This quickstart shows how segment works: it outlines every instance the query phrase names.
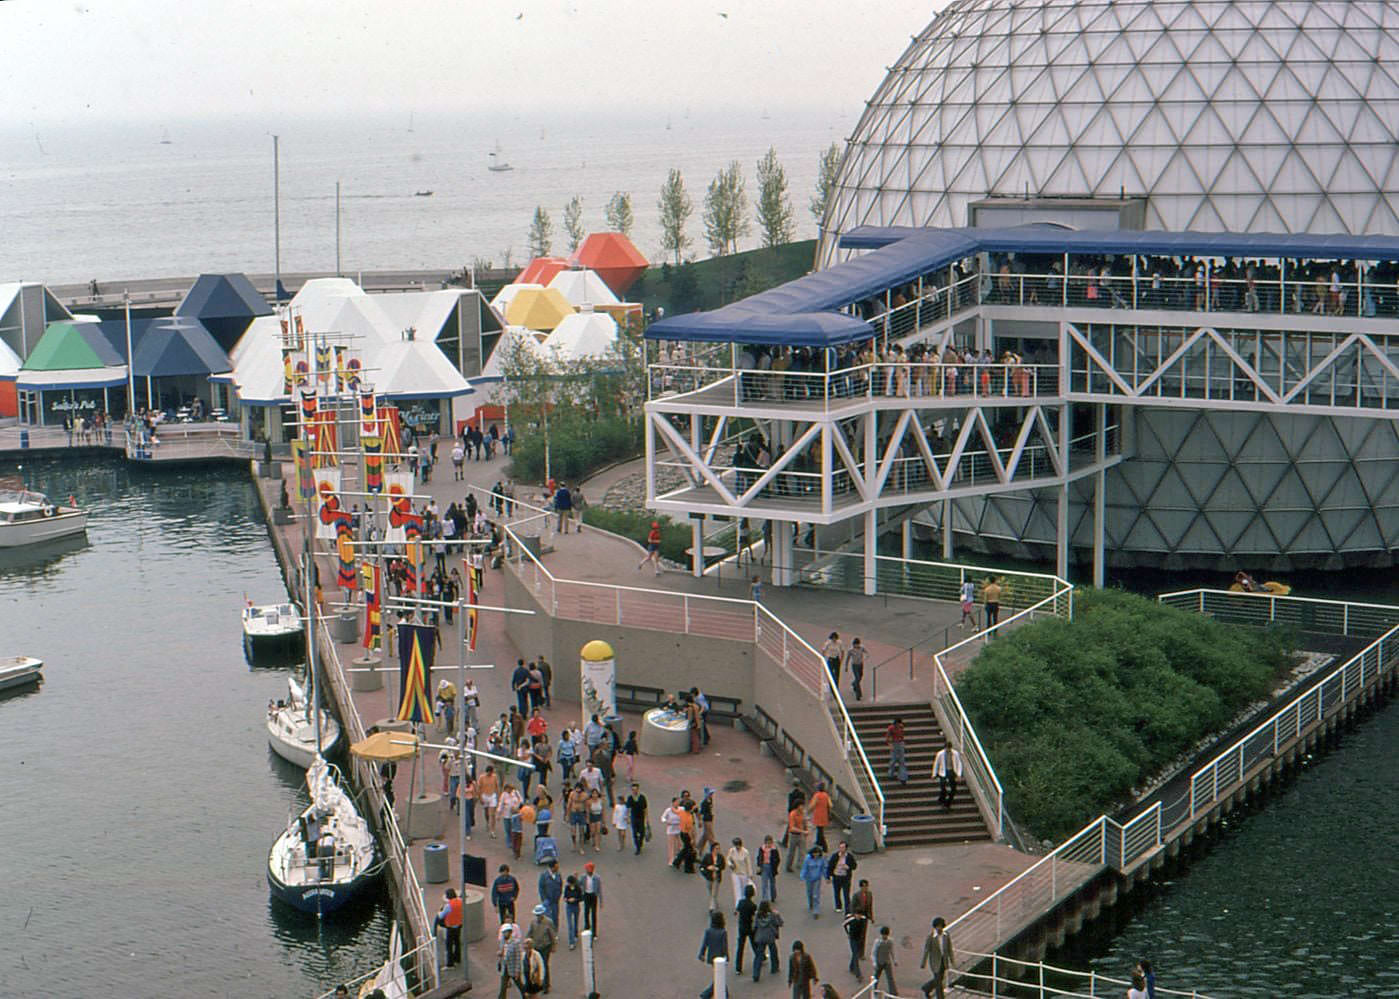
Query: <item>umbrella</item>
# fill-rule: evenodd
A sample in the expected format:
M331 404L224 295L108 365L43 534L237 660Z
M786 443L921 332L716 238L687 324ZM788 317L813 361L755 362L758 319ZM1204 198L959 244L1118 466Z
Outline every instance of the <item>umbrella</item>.
M350 750L353 755L360 758L377 762L395 762L412 758L417 754L417 737L411 733L382 731L369 736L365 739L351 745Z

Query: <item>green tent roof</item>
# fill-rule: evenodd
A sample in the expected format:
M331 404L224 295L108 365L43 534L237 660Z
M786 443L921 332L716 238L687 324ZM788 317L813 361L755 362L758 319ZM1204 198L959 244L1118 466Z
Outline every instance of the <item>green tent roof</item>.
M23 367L27 371L48 371L86 369L119 366L125 363L100 332L94 322L52 322L32 350Z

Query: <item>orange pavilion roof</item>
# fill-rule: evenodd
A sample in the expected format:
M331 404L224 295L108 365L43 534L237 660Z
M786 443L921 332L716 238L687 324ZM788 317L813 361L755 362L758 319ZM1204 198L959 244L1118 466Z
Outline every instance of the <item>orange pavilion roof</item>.
M537 257L530 261L514 280L515 284L530 283L546 285L559 273L569 267L567 258L547 256Z
M620 297L644 272L649 263L625 234L613 232L591 233L570 257L569 262L592 270L597 273L613 292Z

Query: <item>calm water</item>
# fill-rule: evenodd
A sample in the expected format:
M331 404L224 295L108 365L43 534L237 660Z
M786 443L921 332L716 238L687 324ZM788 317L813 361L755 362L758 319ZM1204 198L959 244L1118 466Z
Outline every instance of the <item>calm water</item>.
M0 654L29 653L47 661L40 690L0 700L6 751L0 767L0 996L307 996L371 968L387 951L388 906L376 898L323 927L270 901L264 873L268 847L288 815L304 806L300 774L268 752L262 718L268 698L285 694L285 669L250 669L243 657L238 612L243 593L269 601L286 593L251 485L235 471L132 470L115 461L24 463L26 482L57 496L73 493L93 511L86 546L8 558L0 564ZM17 474L14 462L4 462L0 478Z
M342 181L342 257L344 270L466 266L479 256L503 265L507 250L518 267L527 260L527 233L537 204L554 219L554 252L568 252L561 214L571 196L582 196L586 228L603 230L605 205L614 192L630 192L635 216L634 241L643 254L662 260L657 195L670 167L682 170L695 210L688 227L695 254L705 256L701 215L705 186L733 158L744 167L750 200L756 195L755 163L772 145L787 171L799 239L817 235L808 207L821 151L854 128L853 110L763 115L756 106L745 115L704 112L635 116L534 114L529 116L435 115L398 116L366 115L352 119L240 118L168 123L172 144L162 146L157 126L103 124L37 133L18 123L0 124L0 218L5 218L6 238L0 242L0 282L21 279L60 283L178 275L225 270L272 272L274 263L272 132L280 134L282 270L335 270L335 183ZM489 173L488 155L498 141L513 172ZM757 246L757 230L741 246Z
M1345 737L1340 747L1315 759L1294 782L1267 797L1265 805L1231 815L1212 848L1170 879L1154 883L1144 902L1130 911L1128 906L1073 942L1069 953L1051 956L1050 962L1091 968L1122 979L1140 956L1153 960L1161 987L1199 989L1212 996L1326 998L1346 996L1399 997L1399 860L1394 849L1399 838L1399 798L1393 791L1399 768L1399 706L1392 704Z

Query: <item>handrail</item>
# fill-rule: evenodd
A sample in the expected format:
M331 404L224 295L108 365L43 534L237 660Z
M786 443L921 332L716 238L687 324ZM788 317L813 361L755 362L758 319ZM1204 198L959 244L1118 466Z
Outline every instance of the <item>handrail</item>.
M990 974L967 971L958 972L957 977L970 987L996 995L1001 986L1010 986L1015 994L1019 995L1027 991L1037 992L1036 999L1051 997L1068 997L1076 999L1101 999L1107 993L1097 990L1102 985L1119 987L1123 992L1132 982L1091 971L1087 972L1055 966L1042 962L1020 960L993 953L982 953L958 947L960 956L993 962ZM1052 975L1088 982L1088 992L1070 991L1045 982L1046 972ZM1171 989L1156 985L1156 995L1187 997L1191 999L1209 999L1198 990L1184 991ZM1000 966L1009 966L1012 973L1007 975L1000 974ZM1039 973L1027 976L1026 971ZM1121 990L1111 994L1120 995Z
M435 963L435 948L432 940L419 944L411 950L400 954L397 962L400 968L411 959L415 967L420 967L426 959L432 959ZM342 983L347 987L351 995L357 995L359 987L378 976L387 960L372 970ZM318 995L315 999L334 999L337 990L332 989Z

